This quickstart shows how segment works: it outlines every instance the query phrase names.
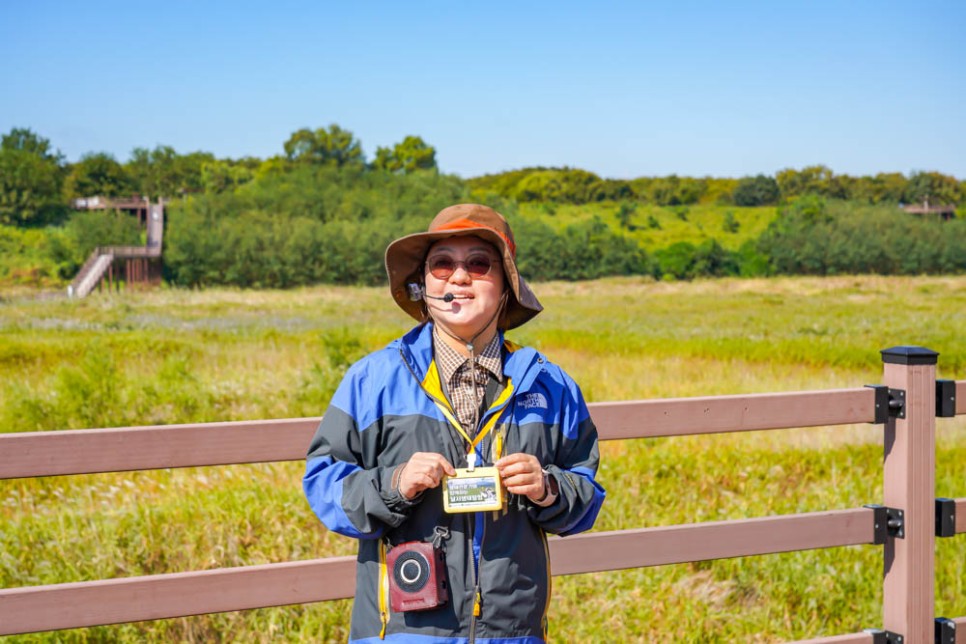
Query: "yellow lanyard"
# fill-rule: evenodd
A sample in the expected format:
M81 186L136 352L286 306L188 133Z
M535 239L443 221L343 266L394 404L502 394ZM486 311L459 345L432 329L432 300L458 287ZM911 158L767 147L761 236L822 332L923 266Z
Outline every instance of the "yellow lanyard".
M471 454L496 424L500 414L494 413L483 426L474 438L470 437L463 428L442 392L442 387L440 377L435 360L432 360L422 384L424 388L431 397L444 416L466 441L470 446ZM487 411L488 413L504 405L509 400L513 390L512 379L507 378L507 385ZM501 445L498 451L503 451Z

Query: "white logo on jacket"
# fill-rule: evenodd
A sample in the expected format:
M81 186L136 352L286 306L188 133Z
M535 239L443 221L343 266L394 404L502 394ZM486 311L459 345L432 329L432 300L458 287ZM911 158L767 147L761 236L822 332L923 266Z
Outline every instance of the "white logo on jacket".
M548 409L548 402L545 396L541 393L529 393L522 397L518 404L525 409L532 409L537 408L544 409Z

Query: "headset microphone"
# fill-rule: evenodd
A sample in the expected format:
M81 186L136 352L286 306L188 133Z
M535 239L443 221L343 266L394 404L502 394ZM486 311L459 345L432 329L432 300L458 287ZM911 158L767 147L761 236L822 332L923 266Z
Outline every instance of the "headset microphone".
M452 293L448 293L441 297L433 296L429 295L425 292L425 288L421 285L416 283L408 283L407 288L409 295L409 299L412 301L418 301L422 299L428 299L441 300L447 303L453 302L456 298Z

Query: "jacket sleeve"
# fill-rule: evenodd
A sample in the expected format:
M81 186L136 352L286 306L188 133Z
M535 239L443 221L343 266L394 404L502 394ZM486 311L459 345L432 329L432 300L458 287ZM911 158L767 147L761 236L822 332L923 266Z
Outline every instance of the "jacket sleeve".
M332 531L351 537L365 539L381 537L386 527L396 527L405 520L414 504L405 500L390 484L395 467L376 465L381 421L375 400L373 383L363 360L350 368L335 394L319 425L308 450L303 486L309 505L322 522Z
M559 489L557 498L550 506L540 507L531 503L527 510L532 520L548 532L564 536L588 530L593 526L605 498L605 490L596 480L599 458L597 431L577 384L565 376L566 386L558 402L558 413L560 437L554 462L544 465L549 474L556 479Z

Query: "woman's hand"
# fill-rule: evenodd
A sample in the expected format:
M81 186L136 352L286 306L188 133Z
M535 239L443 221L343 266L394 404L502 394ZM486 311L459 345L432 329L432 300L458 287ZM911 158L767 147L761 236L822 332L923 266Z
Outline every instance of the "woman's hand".
M455 476L456 472L452 464L441 454L430 452L417 452L394 473L395 485L404 499L411 500L425 490L437 487L440 483L443 475Z
M535 456L523 453L515 453L503 457L496 461L495 465L499 471L503 482L506 488L510 493L527 496L530 500L536 502L546 497L545 478L541 464Z

